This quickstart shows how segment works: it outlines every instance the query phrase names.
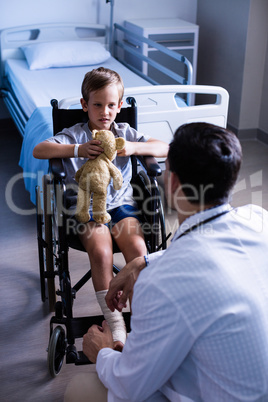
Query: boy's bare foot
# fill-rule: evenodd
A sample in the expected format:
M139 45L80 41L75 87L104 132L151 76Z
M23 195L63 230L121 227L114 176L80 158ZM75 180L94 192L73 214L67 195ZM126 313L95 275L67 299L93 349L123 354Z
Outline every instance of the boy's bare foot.
M113 349L117 351L122 352L124 346L122 342L119 341L115 341L114 343L114 347Z

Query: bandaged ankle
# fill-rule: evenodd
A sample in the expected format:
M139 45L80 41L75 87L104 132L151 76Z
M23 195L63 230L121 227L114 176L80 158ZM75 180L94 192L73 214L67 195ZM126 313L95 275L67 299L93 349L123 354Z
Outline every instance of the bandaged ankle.
M107 295L108 290L104 290L96 292L96 297L99 304L103 313L105 319L108 323L112 332L114 342L119 341L125 344L126 338L126 330L125 323L123 318L122 313L116 310L113 312L109 309L106 303L105 299L106 293Z

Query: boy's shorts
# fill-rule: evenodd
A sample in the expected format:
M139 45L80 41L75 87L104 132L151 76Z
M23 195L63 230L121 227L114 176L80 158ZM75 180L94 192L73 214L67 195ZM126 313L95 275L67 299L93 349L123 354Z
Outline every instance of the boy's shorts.
M140 212L136 207L126 204L107 211L111 216L111 221L105 225L108 226L110 225L112 227L117 223L122 220L129 217L133 217L140 221L141 223ZM94 220L91 215L89 222L94 221Z
M104 224L111 229L112 229L114 225L123 219L130 217L136 218L141 224L142 222L141 212L134 206L126 204L115 208L110 210L108 210L108 212L111 216L111 222ZM71 214L70 218L67 219L67 234L73 236L73 235L77 235L81 230L81 233L84 229L85 223L81 223L76 220L75 215ZM89 222L94 222L94 220L91 215Z

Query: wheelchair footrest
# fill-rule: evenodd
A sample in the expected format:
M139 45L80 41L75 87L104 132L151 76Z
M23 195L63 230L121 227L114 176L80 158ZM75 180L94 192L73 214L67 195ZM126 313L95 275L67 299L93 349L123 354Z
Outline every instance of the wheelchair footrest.
M51 329L54 324L65 325L67 332L67 342L70 346L70 348L73 343L74 339L81 338L88 330L91 326L95 324L101 326L104 319L103 315L97 316L79 317L73 318L69 318L62 316L55 316L51 317L50 323ZM130 319L131 315L130 312L123 312L123 315L126 326L127 332L130 332ZM78 352L75 350L71 350L71 348L68 352L71 361L70 362L74 363L77 357L73 355Z
M85 333L87 333L88 329L94 324L102 326L101 325L104 318L101 314L100 316L96 316L82 317L72 318L71 321L72 333L74 334L75 338L82 338Z
M86 356L82 351L78 351L77 354L77 358L75 362L75 365L81 365L92 364L92 363Z
M75 338L81 338L88 331L89 327L90 327L95 324L101 326L104 319L104 315L100 315L98 316L81 317L73 318L71 319L72 333L73 333ZM130 332L130 313L128 312L124 312L123 315L125 321L127 332Z
M84 351L77 351L75 346L74 345L70 345L67 347L66 354L66 364L70 364L81 365L92 364L92 363L86 356L83 352Z

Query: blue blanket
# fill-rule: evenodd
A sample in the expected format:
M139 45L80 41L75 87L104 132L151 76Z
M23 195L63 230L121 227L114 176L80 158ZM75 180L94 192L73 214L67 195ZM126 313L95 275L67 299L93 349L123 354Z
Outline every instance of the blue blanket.
M35 189L38 184L42 188L42 176L48 172L48 160L43 160L35 159L32 154L34 147L39 143L52 136L53 136L52 115L52 107L40 107L35 110L26 124L19 164L23 170L23 174L26 190L30 191L30 198L33 203L36 204L36 198Z

